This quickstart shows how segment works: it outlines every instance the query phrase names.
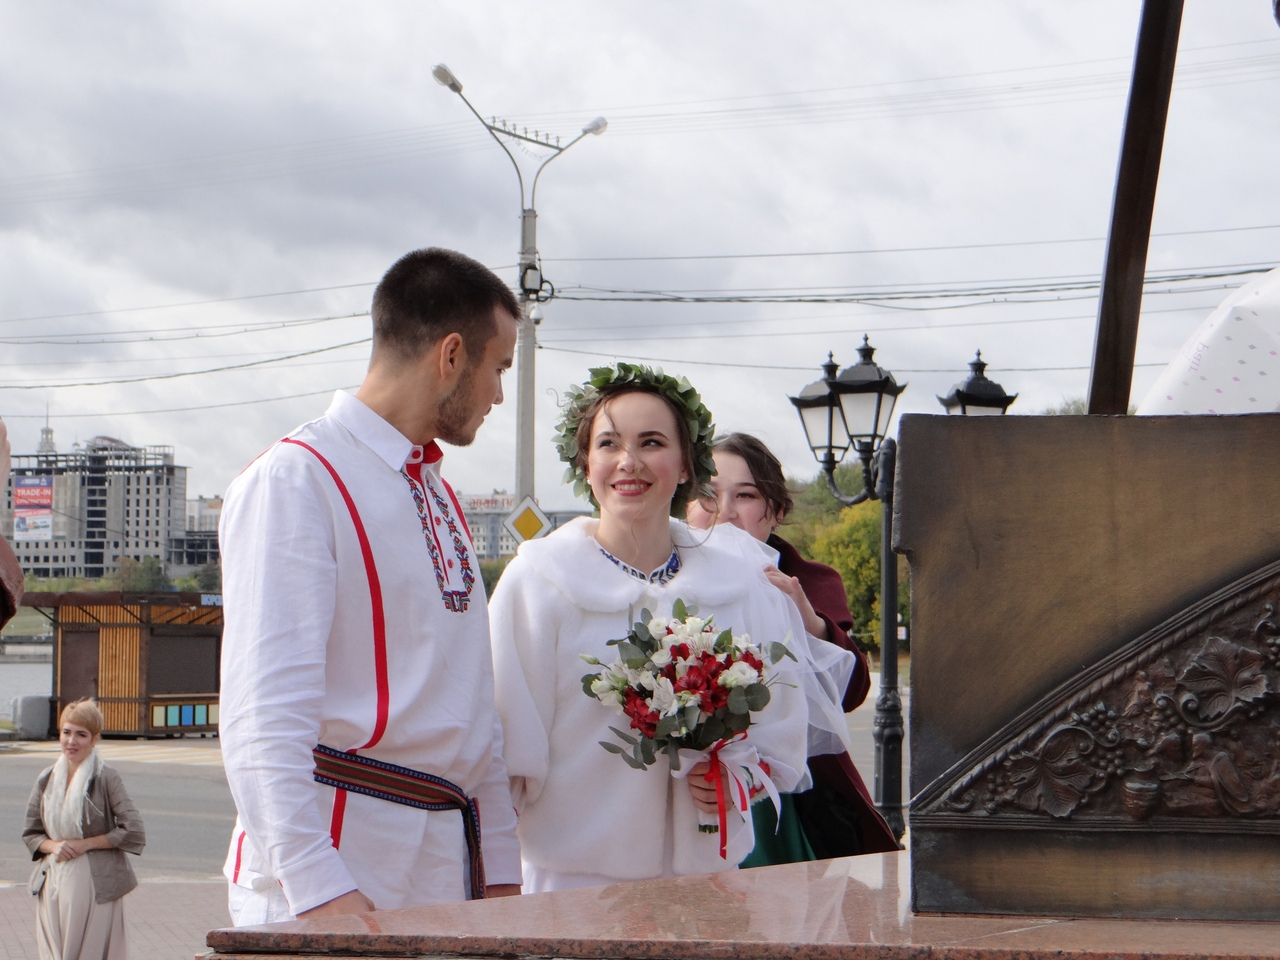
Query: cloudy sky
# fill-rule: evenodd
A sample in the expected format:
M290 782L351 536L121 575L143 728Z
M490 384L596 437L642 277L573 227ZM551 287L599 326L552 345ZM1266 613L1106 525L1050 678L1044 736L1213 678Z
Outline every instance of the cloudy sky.
M596 115L609 119L607 133L583 140L544 171L537 197L540 251L559 296L543 307L537 375L538 495L545 506L571 506L550 441L558 390L612 359L644 360L690 376L724 428L757 431L800 477L815 472L788 397L817 376L828 351L850 364L865 331L883 364L909 384L899 408L932 413L978 348L1025 415L1085 394L1114 177L1140 6L1139 0L906 0L890 3L633 0L541 3L295 0L0 1L0 408L18 453L33 452L47 413L60 449L98 434L174 447L194 493L214 494L265 445L325 408L330 391L359 384L366 361L371 286L401 253L427 244L457 247L515 280L520 196L512 164L457 97L431 79L432 65L448 63L479 112L568 140ZM1267 0L1187 0L1155 218L1133 396L1136 403L1190 333L1231 290L1280 262L1280 33ZM450 453L448 474L465 493L513 488L515 402L496 408L474 446Z

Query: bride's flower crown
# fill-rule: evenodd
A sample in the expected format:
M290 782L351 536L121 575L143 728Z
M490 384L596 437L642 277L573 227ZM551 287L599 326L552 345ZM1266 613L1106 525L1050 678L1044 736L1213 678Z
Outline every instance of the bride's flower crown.
M629 387L657 394L667 400L685 421L693 448L693 482L678 489L672 504L672 516L683 517L688 500L711 495L710 480L715 471L711 448L714 430L711 413L703 403L699 394L684 376L677 378L650 367L620 362L615 366L590 368L587 383L569 388L564 395L561 418L557 425L554 441L561 460L568 464L563 482L572 483L576 493L598 507L584 471L578 462L580 450L576 437L587 411L601 393L612 394L623 392Z

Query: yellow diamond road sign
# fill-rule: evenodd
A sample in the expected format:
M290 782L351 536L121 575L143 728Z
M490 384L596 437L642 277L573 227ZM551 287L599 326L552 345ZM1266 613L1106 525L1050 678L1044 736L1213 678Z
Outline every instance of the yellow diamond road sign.
M535 539L546 534L551 529L551 523L531 497L525 497L503 521L504 526L518 542Z

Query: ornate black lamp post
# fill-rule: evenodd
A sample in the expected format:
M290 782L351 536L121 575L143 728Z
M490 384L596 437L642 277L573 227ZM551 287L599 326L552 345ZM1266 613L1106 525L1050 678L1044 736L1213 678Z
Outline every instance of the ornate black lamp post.
M881 679L873 731L875 745L874 800L898 840L905 832L902 798L902 742L904 730L898 681L897 590L897 564L892 549L892 497L897 443L886 435L896 400L907 384L899 385L893 375L873 362L874 349L865 335L858 363L840 372L830 354L823 367L823 378L805 387L798 397L790 398L800 415L810 447L821 466L833 496L846 506L877 498L883 503L881 555ZM863 465L864 489L855 496L844 495L835 484L834 469L852 444Z
M823 378L804 387L798 396L789 398L800 414L810 448L820 464L833 497L847 506L878 498L883 506L881 553L881 678L873 730L875 745L874 800L897 838L905 833L902 796L902 743L904 732L898 679L897 564L892 548L892 502L897 443L886 435L896 400L907 384L898 384L892 373L873 363L874 350L865 334L858 363L840 372L830 353L823 367ZM970 364L971 376L953 388L947 398L938 398L949 413L958 411L962 415L1004 414L1015 399L984 375L986 365L979 352ZM852 445L863 465L864 489L853 497L840 492L835 481L835 468Z
M986 363L981 359L980 349L969 365L971 373L966 380L955 385L947 396L937 398L949 414L956 413L969 416L986 415L1002 415L1017 398L1017 394L1008 396L1002 387L985 376Z
M809 445L821 466L833 496L846 506L877 498L874 479L876 454L881 450L897 397L908 385L898 385L892 373L873 363L874 350L865 334L863 344L859 349L860 361L837 374L838 366L829 353L827 362L822 365L823 378L804 387L798 397L789 398L799 412ZM864 474L864 490L855 496L844 495L834 481L834 470L852 444L862 463Z

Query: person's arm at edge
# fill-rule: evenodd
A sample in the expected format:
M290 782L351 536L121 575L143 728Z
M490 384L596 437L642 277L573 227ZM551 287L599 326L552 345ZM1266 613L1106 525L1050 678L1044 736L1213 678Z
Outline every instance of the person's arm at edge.
M24 576L19 562L7 540L0 533L0 627L4 626L16 613L22 599L24 588ZM10 446L4 421L0 418L0 486L8 482L11 469Z
M0 534L0 628L12 619L21 603L24 590L24 577L20 564L9 543Z

